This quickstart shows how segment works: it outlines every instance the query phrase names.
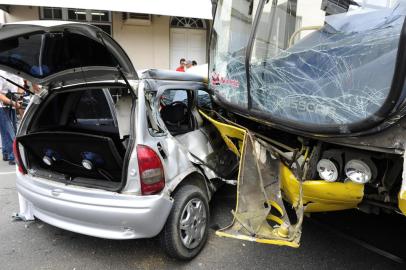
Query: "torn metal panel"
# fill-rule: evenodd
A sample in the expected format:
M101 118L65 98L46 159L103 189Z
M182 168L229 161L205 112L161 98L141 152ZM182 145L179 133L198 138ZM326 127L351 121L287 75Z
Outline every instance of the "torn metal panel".
M203 170L206 177L209 179L219 178L215 171L205 166L204 162L209 155L213 152L213 148L208 139L202 131L202 130L198 129L175 137L180 147L185 150L186 153L188 153L187 158L193 163L200 166Z
M230 150L226 146L215 128L211 126L205 126L191 132L176 136L176 138L182 146L186 148L189 154L189 159L194 163L201 166L205 171L206 176L210 179L213 178L230 179L237 172L238 166L238 157Z
M229 148L231 150L238 156L240 157L241 155L241 151L246 132L245 129L237 127L234 125L226 124L216 120L209 116L201 110L198 110L200 114L214 125L220 133L222 138ZM237 145L233 143L233 140L237 140L238 144Z
M282 200L280 172L280 160L277 153L272 150L269 145L265 145L247 130L241 157L238 183L237 204L235 211L233 211L234 217L233 223L228 227L221 230L217 231L217 235L265 243L298 247L300 240L303 215L303 207L301 199L301 192L299 192L299 201L294 207L294 218L290 218L286 210Z
M213 148L209 141L207 136L205 134L202 129L198 129L184 134L178 135L176 137L180 144L184 145L188 150L188 151L192 153L201 160L205 160L208 155L212 152L213 152Z

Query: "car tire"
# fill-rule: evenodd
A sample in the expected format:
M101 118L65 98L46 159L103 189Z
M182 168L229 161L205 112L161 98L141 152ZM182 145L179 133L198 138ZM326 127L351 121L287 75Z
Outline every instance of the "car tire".
M201 188L193 185L185 185L180 187L174 192L173 197L174 201L173 206L166 223L160 235L161 246L170 257L182 260L189 260L195 257L202 249L207 241L209 222L209 208L207 196Z

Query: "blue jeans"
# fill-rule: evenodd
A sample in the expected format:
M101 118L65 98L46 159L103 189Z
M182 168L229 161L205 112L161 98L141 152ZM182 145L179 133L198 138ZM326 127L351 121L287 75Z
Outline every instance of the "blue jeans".
M14 137L15 139L16 127L16 114L14 109L12 109L5 107L0 107L0 131L2 143L2 149L3 155L4 155L8 156L8 160L14 160L13 147L12 148Z

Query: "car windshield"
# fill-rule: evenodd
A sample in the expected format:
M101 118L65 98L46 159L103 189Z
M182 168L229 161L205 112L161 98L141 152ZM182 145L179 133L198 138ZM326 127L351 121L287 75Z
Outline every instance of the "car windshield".
M358 128L350 127L368 120L381 121L376 114L386 106L396 106L388 103L388 97L392 90L392 82L395 72L399 41L405 17L406 6L404 2L395 4L391 7L374 7L341 4L350 1L294 0L254 1L238 0L218 0L211 39L210 72L210 83L215 93L224 101L239 109L294 128L329 130L338 133L348 133ZM254 23L257 16L258 24Z

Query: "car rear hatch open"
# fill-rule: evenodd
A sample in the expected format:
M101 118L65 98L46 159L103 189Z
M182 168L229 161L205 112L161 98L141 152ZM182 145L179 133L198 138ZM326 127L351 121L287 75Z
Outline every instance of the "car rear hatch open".
M23 157L29 175L60 182L117 191L123 188L126 180L126 169L128 157L132 150L134 135L132 131L135 94L127 81L139 79L130 60L119 44L99 28L88 24L50 21L40 21L0 25L0 69L16 74L33 83L41 85L46 89L47 96L40 94L41 102L32 102L23 119L15 141ZM110 93L120 93L120 99L115 102ZM121 113L125 118L116 116Z
M26 22L0 25L0 69L14 73L34 83L48 87L107 80L116 80L122 77L117 67L119 67L127 79L137 79L137 74L129 58L122 48L108 35L99 28L88 24L46 21Z
M126 182L127 176L127 162L132 151L134 139L134 99L125 87L97 87L93 86L76 88L69 91L52 91L41 104L35 104L31 106L28 112L33 117L26 117L21 129L15 140L20 152L24 157L19 164L24 164L26 171L29 175L70 185L77 185L114 191L121 190ZM115 104L111 95L112 90L122 92L120 99ZM126 118L118 122L118 115L125 114Z

